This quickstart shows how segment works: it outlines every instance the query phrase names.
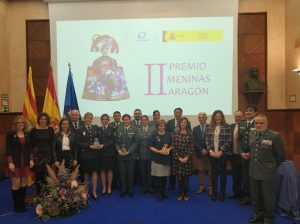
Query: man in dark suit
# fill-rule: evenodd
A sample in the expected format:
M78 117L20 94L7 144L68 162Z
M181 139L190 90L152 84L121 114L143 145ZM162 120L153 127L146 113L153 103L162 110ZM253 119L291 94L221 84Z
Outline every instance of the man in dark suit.
M211 168L209 163L208 154L205 141L205 131L208 125L206 122L207 121L207 117L206 113L200 112L198 115L199 125L195 126L193 129L194 142L195 150L195 154L197 158L197 161L199 165L198 175L199 177L199 185L197 193L200 194L204 192L205 190L205 171L209 172L208 173L209 181L209 193L207 193L211 196L213 194L212 189L212 183Z
M174 111L174 119L172 119L167 122L166 129L167 132L172 133L176 130L179 130L179 122L182 117L183 113L183 110L180 108L175 108ZM175 188L175 184L176 180L174 175L170 174L169 181L169 185L168 190L173 190ZM189 121L188 124L188 130L191 131L191 125ZM172 160L172 151L170 151L170 152L171 162ZM171 166L172 168L172 165Z
M179 120L182 118L183 114L183 110L180 108L175 108L174 111L174 119L169 120L167 123L166 130L170 133L171 133L176 130L178 130L179 126ZM188 128L191 132L191 125L189 121L188 126Z
M244 205L251 204L250 195L249 173L250 156L249 153L249 135L251 130L255 130L255 125L253 121L254 118L256 114L257 108L251 105L246 107L245 112L244 112L246 120L242 121L239 126L238 139L238 150L242 159L241 166L242 164L242 171L243 193L243 197L241 201L240 202L241 205Z
M241 198L242 196L242 191L241 187L242 181L241 157L238 151L238 146L237 148L238 142L238 132L239 126L243 119L244 119L244 115L243 112L238 110L234 114L235 123L234 123L230 125L232 133L233 139L232 138L231 158L232 175L233 187L233 196L230 197L233 198Z
M249 219L249 223L263 222L266 224L275 224L276 195L275 188L275 182L277 175L277 168L285 159L284 145L279 134L271 130L267 129L267 116L259 114L255 118L255 128L256 130L250 133L249 145L250 149L250 167L249 172L252 204L255 212L255 215Z
M81 130L83 126L84 128L84 123L81 119L80 112L78 109L73 109L70 111L69 122L69 127L71 132L75 133L75 139L76 145L80 142L78 142L80 135L80 128ZM81 150L77 150L77 153L78 163L81 164ZM84 173L82 173L82 169L80 169L80 179L83 183L84 181Z
M72 109L70 112L70 130L76 133L77 134L80 127L82 127L84 124L82 120L80 118L80 111L76 109Z

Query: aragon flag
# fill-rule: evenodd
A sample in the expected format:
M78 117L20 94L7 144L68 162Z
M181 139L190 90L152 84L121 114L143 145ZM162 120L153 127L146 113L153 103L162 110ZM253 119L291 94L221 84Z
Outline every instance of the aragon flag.
M36 102L35 93L32 78L32 72L31 65L29 68L27 84L26 89L26 94L24 99L23 110L23 116L25 117L28 122L30 122L33 127L35 127L37 122L37 116L38 112Z

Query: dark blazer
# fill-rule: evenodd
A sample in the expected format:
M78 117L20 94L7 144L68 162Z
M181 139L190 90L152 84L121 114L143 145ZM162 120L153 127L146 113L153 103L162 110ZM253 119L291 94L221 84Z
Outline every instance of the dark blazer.
M106 129L104 131L103 127L100 127L98 130L99 143L102 144L104 144L104 148L103 148L100 150L99 151L101 157L115 157L116 154L115 149L116 133L116 129L108 125Z
M193 128L194 144L194 150L197 157L198 158L200 158L202 155L201 151L203 150L201 149L207 149L206 145L205 136L205 131L202 133L201 129L200 124ZM205 129L206 131L208 127L208 124L205 125Z
M73 120L69 120L69 124L70 130L71 131L77 134L79 132L80 128L82 128L84 126L84 122L81 120L78 121L78 128L76 129L73 122L71 121Z
M176 118L172 119L167 122L166 129L169 133L173 133L175 129L175 119ZM188 124L188 130L191 131L192 129L191 130L191 125L189 121Z
M97 137L99 140L98 133L98 127L95 125L91 125L91 131L88 131L85 125L84 124L79 130L78 147L79 152L80 150L80 157L85 160L88 159L93 159L99 157L99 150L95 150L90 148L90 145L92 145Z
M127 156L119 156L118 154L118 159L121 160L125 160L136 159L137 155L138 140L136 132L136 128L130 125L130 126L126 132L125 127L121 127L117 129L117 138L115 146L117 151L121 149L123 147L125 147L129 153Z
M229 149L230 150L232 142L232 136L231 129L229 125L225 124L225 125L221 127L219 137L219 150L224 149L226 154L228 154ZM205 136L206 140L207 149L215 151L214 150L214 134L215 128L209 126L206 131L206 132Z
M253 120L250 126L251 127L247 127L247 120L243 121L242 121L239 126L238 139L238 149L239 153L243 153L241 152L248 153L249 151L249 139L250 131L253 130L251 131L255 130L255 125Z
M6 138L6 154L7 160L13 162L16 168L21 166L21 159L23 155L23 162L24 166L29 166L30 159L32 158L31 149L31 144L30 140L29 133L25 133L25 143L26 144L22 145L17 135L16 131L12 131L7 133Z
M62 162L62 145L63 135L59 132L57 133L56 133L54 137L53 150L53 154L54 162L58 161L61 162ZM77 146L76 135L75 133L70 131L70 133L68 136L70 146L70 150L72 155L72 159L70 160L77 160Z
M250 156L250 163L249 174L253 179L258 180L274 180L277 176L277 169L280 164L284 161L285 157L285 152L283 143L281 138L279 134L271 130L267 129L261 135L256 131L251 131L249 140ZM267 143L269 140L269 144Z
M114 120L112 123L111 121L108 125L116 129L116 131L118 127L120 127L124 126L123 125L123 122L120 121L119 124L119 126L117 126L116 122Z

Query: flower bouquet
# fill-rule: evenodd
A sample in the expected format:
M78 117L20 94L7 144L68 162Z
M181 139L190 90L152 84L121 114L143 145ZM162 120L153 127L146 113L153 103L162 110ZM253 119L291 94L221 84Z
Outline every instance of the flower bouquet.
M79 166L76 167L72 173L64 166L64 160L58 168L56 175L49 165L47 165L47 168L49 176L47 178L47 184L43 185L40 197L39 196L36 211L37 217L41 219L45 220L51 217L63 217L72 215L78 213L87 206L88 190L86 185L77 182L77 179L79 171Z

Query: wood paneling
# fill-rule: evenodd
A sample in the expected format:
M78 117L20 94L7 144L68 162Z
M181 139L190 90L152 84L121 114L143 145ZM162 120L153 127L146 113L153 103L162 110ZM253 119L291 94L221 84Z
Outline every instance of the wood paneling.
M259 69L260 73L259 80L266 82L266 63L267 59L266 54L266 39L267 41L266 30L267 24L266 22L267 18L266 13L258 13L254 14L239 14L238 33L238 85L239 97L238 101L239 109L243 110L247 105L252 104L244 93L246 84L251 78L249 74L250 70L255 67ZM258 94L258 101L256 106L258 107L259 111L266 111L266 94L262 94Z
M42 110L47 83L50 67L51 54L50 49L50 35L49 20L28 20L26 23L26 28L27 60L27 67L32 66L32 72L33 80L35 91L38 110L40 113Z

